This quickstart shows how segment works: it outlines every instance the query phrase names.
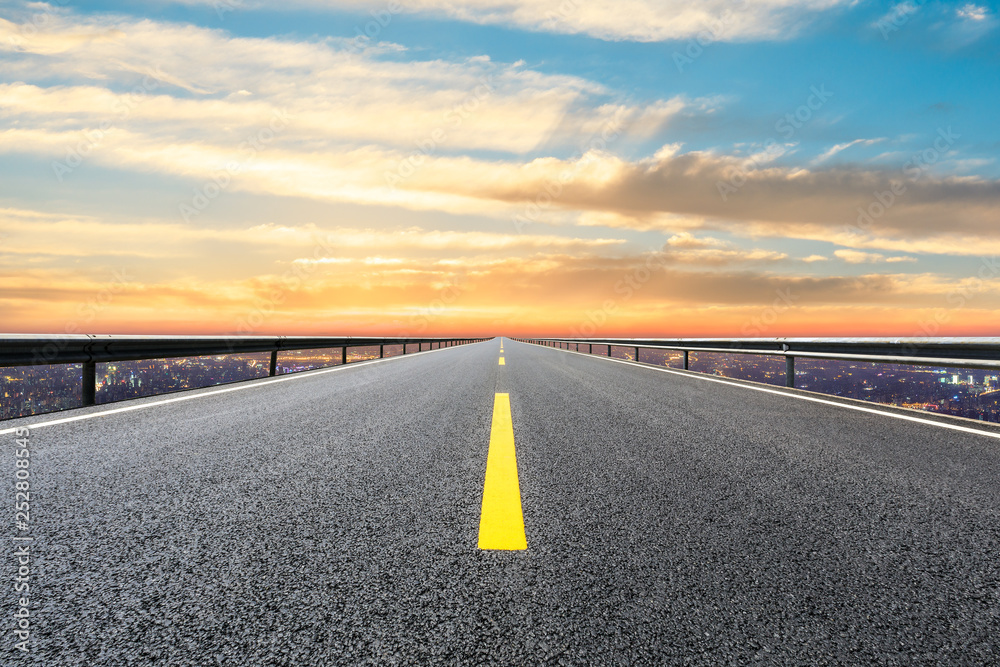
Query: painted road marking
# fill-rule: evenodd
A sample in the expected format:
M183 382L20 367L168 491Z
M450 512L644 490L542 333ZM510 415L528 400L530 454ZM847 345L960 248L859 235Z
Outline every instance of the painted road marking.
M931 426L965 433L976 434L995 439L1000 439L1000 432L962 426L889 411L876 408L872 408L819 398L814 396L743 384L720 379L714 377L691 372L686 372L652 366L599 355L591 355L585 352L577 352L555 348L547 348L572 354L580 354L585 356L624 364L653 371L668 373L698 380L722 384L754 391L779 395L792 399L827 405L906 421L915 422Z
M504 357L500 357L499 360L499 365L505 365L505 362Z
M479 549L504 550L523 550L527 548L517 470L516 456L509 397L508 393L496 393L495 398L482 503L478 542Z

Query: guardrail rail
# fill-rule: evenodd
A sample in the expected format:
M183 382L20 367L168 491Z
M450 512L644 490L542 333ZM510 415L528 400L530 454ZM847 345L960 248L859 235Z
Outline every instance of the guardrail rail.
M639 349L652 349L683 352L683 369L689 370L689 352L763 355L784 357L786 366L786 387L795 388L795 358L808 358L926 366L955 367L983 369L1000 369L1000 338L983 337L979 338L756 338L722 339L549 338L516 338L523 342L581 351L580 346L588 346L586 351L592 354L594 345L633 348L637 362Z
M96 405L96 363L166 359L170 358L270 352L269 376L276 376L278 353L284 351L333 349L342 348L341 364L348 363L348 348L379 346L379 358L384 358L385 346L402 345L406 355L406 345L418 345L418 351L437 349L487 340L482 338L344 337L267 336L154 336L73 334L57 336L30 334L0 334L0 367L29 366L59 364L83 364L82 387L83 406Z

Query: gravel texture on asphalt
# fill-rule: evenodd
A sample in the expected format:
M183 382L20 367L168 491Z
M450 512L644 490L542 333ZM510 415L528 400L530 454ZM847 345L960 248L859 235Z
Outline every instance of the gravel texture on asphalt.
M239 391L31 431L33 641L27 657L11 650L15 595L6 583L4 665L290 665L995 664L1000 654L1000 440L750 390L507 340L504 366L498 366L499 340L296 377ZM528 549L523 552L481 552L476 545L494 392L510 393ZM9 489L13 501L13 435L6 435ZM0 572L11 583L18 563L8 554ZM51 415L4 422L4 427L48 421Z

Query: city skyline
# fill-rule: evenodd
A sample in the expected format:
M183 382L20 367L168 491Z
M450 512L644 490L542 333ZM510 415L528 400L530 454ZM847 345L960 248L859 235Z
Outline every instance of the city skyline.
M628 0L616 4L515 0L368 2L361 0L160 0L135 3L9 0L0 7L0 176L0 310L7 333L66 333L346 335L471 335L500 330L515 336L984 336L1000 326L1000 237L995 224L1000 196L1000 128L995 124L998 8L995 2L726 1Z
M796 365L796 387L802 390L982 421L1000 422L1000 377L995 370L923 366L801 358ZM266 352L100 363L96 372L96 399L100 404L267 377L270 354ZM78 363L60 365L4 368L0 374L0 420L79 407L82 368ZM690 352L690 371L780 386L785 384L785 360L773 355ZM282 351L276 363L276 375L340 365L342 358L340 349ZM642 349L639 362L682 369L684 355L675 351ZM593 353L635 361L633 347L593 345ZM379 358L379 346L349 348L348 363ZM384 348L385 357L402 355L402 345L391 345Z

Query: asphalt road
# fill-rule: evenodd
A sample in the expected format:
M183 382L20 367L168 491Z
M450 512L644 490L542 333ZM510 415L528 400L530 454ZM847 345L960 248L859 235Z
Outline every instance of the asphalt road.
M3 664L57 665L874 664L996 664L1000 656L1000 447L997 439L767 393L507 340L503 367L494 341L298 376L285 382L256 381L242 389L95 418L31 430L31 653L13 650L15 556L3 558ZM528 550L480 551L477 535L495 392L509 392ZM106 410L100 407L1 423L2 428ZM13 481L14 434L6 434L3 458ZM7 544L18 531L6 524Z

